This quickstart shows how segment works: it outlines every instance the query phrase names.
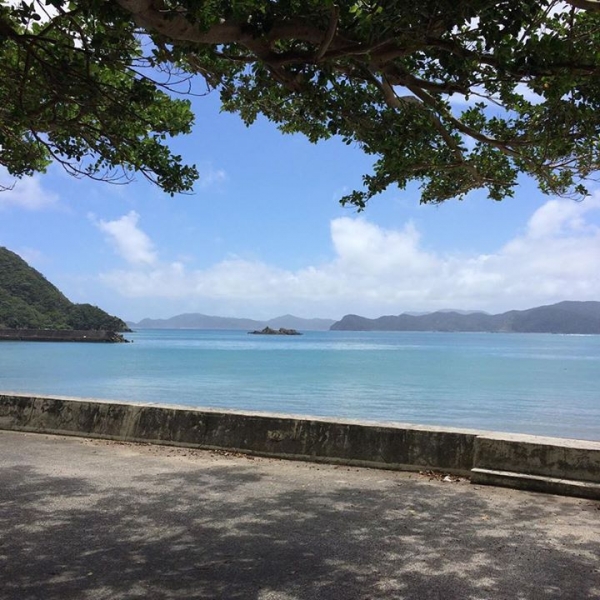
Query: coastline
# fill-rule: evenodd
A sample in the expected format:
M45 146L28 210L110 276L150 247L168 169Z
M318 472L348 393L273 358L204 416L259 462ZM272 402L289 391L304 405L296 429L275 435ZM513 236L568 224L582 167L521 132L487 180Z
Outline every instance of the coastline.
M103 330L57 330L23 329L0 329L0 341L23 341L46 342L74 342L97 343L128 343L128 340L124 338L121 334L113 331Z

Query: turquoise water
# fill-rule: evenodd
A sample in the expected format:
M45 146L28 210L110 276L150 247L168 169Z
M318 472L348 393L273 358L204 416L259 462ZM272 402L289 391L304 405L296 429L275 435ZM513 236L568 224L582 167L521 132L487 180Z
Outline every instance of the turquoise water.
M375 332L310 332L294 337L251 336L240 331L144 330L126 335L134 344L96 344L0 342L0 390L8 391L275 412L459 427L600 440L600 336L568 336L537 334L474 334Z

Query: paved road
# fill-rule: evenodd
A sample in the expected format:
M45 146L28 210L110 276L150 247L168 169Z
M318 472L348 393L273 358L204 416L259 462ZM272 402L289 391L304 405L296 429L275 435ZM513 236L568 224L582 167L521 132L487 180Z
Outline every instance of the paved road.
M473 599L531 600L600 598L600 503L469 485L467 481L443 482L423 475L298 463L171 448L0 431L0 600L105 600L120 599L169 600L218 599L276 600Z

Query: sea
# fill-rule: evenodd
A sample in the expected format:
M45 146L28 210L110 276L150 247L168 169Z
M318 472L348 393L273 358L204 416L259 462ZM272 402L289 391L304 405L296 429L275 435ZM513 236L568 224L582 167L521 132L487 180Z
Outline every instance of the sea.
M531 434L600 441L600 336L538 334L310 331L298 336L248 335L246 331L186 330L141 330L126 335L131 344L0 342L0 391L96 398L120 401L244 410L385 422L394 422Z

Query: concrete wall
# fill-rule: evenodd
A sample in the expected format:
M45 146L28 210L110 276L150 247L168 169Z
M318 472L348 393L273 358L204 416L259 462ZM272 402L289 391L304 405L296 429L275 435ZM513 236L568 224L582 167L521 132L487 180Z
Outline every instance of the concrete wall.
M0 429L82 436L203 448L217 448L275 457L406 470L435 470L472 477L478 482L569 494L600 499L600 443L443 428L365 422L215 410L14 394L0 394Z
M577 440L564 440L553 438L512 434L488 434L478 438L473 462L479 467L499 471L510 471L545 477L600 483L600 444Z
M87 436L122 440L151 442L205 448L223 448L270 456L365 465L401 469L438 469L459 474L468 474L473 461L473 443L477 433L432 428L386 425L374 425L349 421L329 421L313 418L296 418L282 415L216 411L190 408L122 403L49 397L40 397L0 394L0 429Z
M122 335L116 332L103 330L61 330L39 329L0 329L0 341L26 341L49 342L86 342L109 343L123 343L128 341Z

